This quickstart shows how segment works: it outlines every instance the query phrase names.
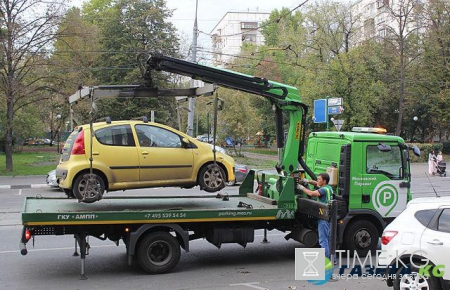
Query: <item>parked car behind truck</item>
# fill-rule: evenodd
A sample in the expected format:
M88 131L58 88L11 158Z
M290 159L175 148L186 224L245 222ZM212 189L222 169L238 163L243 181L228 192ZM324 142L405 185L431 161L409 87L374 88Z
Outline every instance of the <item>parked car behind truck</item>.
M450 256L450 197L415 198L411 201L403 212L390 224L385 229L382 236L382 250L379 256L379 265L387 265L386 281L388 286L392 286L396 289L450 289L450 272L448 268Z
M176 186L187 188L199 185L201 189L210 192L220 191L228 182L234 180L234 158L217 151L216 156L217 165L214 164L214 157L211 145L201 142L177 130L161 124L142 121L110 121L94 123L92 127L94 132L92 139L92 175L90 174L91 130L89 125L83 125L76 128L68 138L64 146L60 162L57 168L57 177L60 181L60 187L70 196L76 197L79 201L91 203L101 199L104 191L110 191L140 188Z

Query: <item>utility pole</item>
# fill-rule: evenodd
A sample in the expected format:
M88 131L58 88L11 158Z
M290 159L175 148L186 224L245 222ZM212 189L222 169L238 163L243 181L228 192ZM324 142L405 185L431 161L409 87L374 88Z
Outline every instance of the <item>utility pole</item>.
M192 55L192 62L196 64L197 58L196 59L197 50L197 45L198 29L197 18L198 0L196 0L196 4L195 17L193 31ZM195 102L193 97L189 97L189 107L187 131L186 133L190 136L193 136L194 120L194 102ZM192 79L190 84L191 88L195 87L195 80Z

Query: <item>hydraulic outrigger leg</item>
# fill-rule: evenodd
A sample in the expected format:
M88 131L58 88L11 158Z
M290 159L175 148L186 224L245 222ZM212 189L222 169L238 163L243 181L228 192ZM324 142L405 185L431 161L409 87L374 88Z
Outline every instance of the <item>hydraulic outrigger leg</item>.
M86 255L88 255L88 252L90 247L88 241L87 243L87 238L88 238L85 232L81 232L74 235L75 238L80 248L81 258L81 269L80 280L86 280L88 279L85 274L85 265Z

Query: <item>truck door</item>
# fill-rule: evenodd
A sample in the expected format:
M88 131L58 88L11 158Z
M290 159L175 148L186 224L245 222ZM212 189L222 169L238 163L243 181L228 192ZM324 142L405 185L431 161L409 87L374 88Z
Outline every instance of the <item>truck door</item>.
M368 142L363 145L365 154L361 160L365 160L366 165L361 175L360 180L355 180L355 186L357 182L363 188L361 208L373 209L385 218L398 216L406 207L408 191L405 180L410 177L405 177L407 170L403 167L406 162L402 162L402 158L405 158L403 151L397 143L382 143Z

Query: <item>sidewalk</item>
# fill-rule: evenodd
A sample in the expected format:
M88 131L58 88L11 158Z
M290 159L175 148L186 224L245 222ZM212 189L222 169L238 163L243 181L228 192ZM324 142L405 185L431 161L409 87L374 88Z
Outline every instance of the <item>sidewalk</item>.
M0 189L15 189L32 188L36 188L49 187L46 183L46 176L44 175L32 175L28 176L0 176Z
M427 177L428 173L428 163L412 163L411 166L411 174L413 179L423 177L423 178Z

